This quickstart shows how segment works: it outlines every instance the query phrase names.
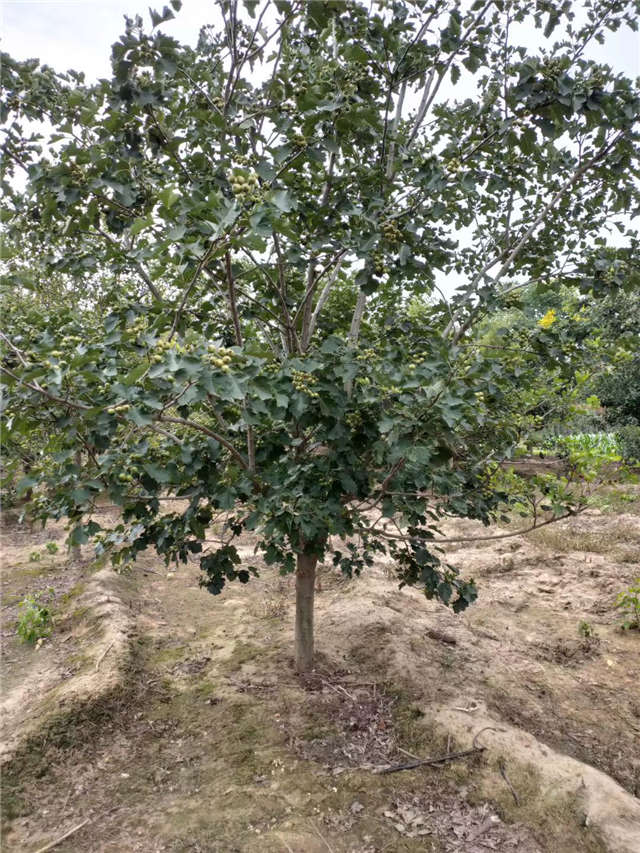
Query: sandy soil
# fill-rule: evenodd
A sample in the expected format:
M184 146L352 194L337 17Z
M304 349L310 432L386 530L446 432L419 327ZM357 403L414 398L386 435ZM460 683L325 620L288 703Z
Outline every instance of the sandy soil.
M120 685L61 717L41 735L25 742L3 772L4 850L32 853L76 828L56 851L268 851L376 853L380 851L623 851L640 836L640 635L619 630L615 596L640 574L640 491L631 489L586 515L513 539L450 545L447 558L480 585L479 603L459 617L410 590L398 590L391 564L379 563L359 581L347 581L324 569L317 599L318 668L308 679L298 680L291 668L292 581L267 570L247 587L231 586L217 599L200 590L196 565L171 572L149 554L117 590L121 607L135 627ZM93 577L91 565L71 565L62 552L43 565L29 563L30 552L63 531L30 532L13 524L5 531L3 629L6 698L34 708L44 694L96 667L96 639L87 628L95 624L79 603ZM59 618L54 635L37 650L18 644L13 627L17 602L25 593L53 586ZM442 765L380 775L380 767L472 748L474 741L487 750ZM487 535L478 525L458 522L447 531L458 536ZM580 623L588 622L592 636L579 633Z

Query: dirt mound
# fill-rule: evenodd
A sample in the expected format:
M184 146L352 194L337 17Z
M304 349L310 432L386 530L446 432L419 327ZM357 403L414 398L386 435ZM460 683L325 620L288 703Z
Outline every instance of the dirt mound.
M0 709L3 737L0 755L4 765L30 741L44 735L52 724L59 726L65 715L77 714L80 706L98 704L107 696L120 688L130 659L130 639L133 633L133 622L122 598L126 581L109 569L103 569L90 577L83 592L74 600L73 606L65 616L62 627L70 629L63 638L57 638L58 651L63 644L79 665L72 673L57 664L59 658L52 649L28 650L32 656L40 656L20 673L22 678L14 677L12 686L6 692Z
M489 713L480 702L472 711L463 711L459 707L443 706L434 713L431 707L428 714L448 733L464 742L480 735L482 742L487 744L489 761L485 781L488 790L495 787L495 770L497 766L518 805L522 797L536 798L535 808L543 812L564 799L576 822L583 826L596 828L607 850L619 853L636 853L640 848L640 800L630 794L607 775L589 765L551 749L530 734L507 724ZM536 780L534 791L530 787L519 795L506 775L506 762L513 768L514 779L521 778L524 768Z

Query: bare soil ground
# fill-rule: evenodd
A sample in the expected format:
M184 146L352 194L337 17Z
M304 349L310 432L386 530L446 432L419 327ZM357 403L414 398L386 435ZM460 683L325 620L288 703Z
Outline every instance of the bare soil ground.
M135 628L120 681L81 704L65 710L23 741L3 772L4 850L34 853L82 824L56 851L229 852L374 853L381 851L521 851L525 853L621 850L640 849L640 706L640 635L620 632L615 596L640 574L640 488L610 492L600 509L521 537L449 545L447 558L480 585L479 603L459 617L410 589L399 590L390 564L380 562L360 580L346 581L327 568L321 572L316 619L318 666L310 678L298 679L291 669L293 582L267 569L246 587L231 586L217 599L199 589L196 564L171 571L149 554L128 577L118 579L115 597ZM11 733L64 684L90 674L95 681L113 672L105 627L81 602L94 577L87 550L84 564L71 564L64 552L62 527L32 532L8 519L3 538L3 627L5 708ZM53 636L37 649L20 644L14 632L17 604L25 594L51 587L58 616ZM578 787L554 783L553 771L567 764L599 775L623 840L603 829ZM487 750L443 765L380 775L379 767L472 748L473 740ZM501 532L458 521L448 533L475 537ZM29 563L30 553L57 538L61 552ZM593 636L579 634L579 623L588 622Z

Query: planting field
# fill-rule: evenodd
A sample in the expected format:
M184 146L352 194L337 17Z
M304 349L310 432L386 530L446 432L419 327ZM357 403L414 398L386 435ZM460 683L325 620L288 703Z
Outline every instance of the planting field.
M3 536L4 574L4 849L32 853L71 832L56 851L275 851L357 853L380 851L632 851L640 848L640 635L621 631L615 599L640 573L640 489L630 487L605 494L599 508L522 537L452 543L447 558L479 582L479 602L459 617L410 589L399 590L390 564L381 562L359 580L346 581L327 567L321 571L316 618L318 666L307 679L296 678L291 667L293 584L268 568L246 587L231 585L216 599L199 589L196 564L171 570L149 555L128 576L94 568L88 548L81 563L67 559L61 526L31 531L8 518ZM14 626L25 594L50 590L55 617L52 635L37 648L19 642ZM384 767L471 750L471 754L441 764L380 774ZM463 521L449 526L448 534L471 538L507 532ZM249 559L253 542L245 539L243 555ZM57 554L45 550L51 540L60 544Z

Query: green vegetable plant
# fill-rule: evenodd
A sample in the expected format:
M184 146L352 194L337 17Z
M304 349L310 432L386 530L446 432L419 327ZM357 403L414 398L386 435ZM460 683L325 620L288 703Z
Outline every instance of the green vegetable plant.
M50 607L43 603L44 593L37 593L27 596L18 606L20 610L16 627L18 635L23 642L34 644L39 640L50 636L52 629L52 616ZM53 594L53 589L49 589L46 595L50 598Z
M583 638L587 639L592 638L596 636L596 632L594 626L586 620L584 620L579 623L578 632Z
M29 558L29 562L40 562L44 556L48 555L53 556L59 552L59 546L54 542L47 542L43 551L34 550L30 552Z
M634 585L630 586L628 590L621 592L618 597L616 603L616 607L622 611L624 617L624 621L621 625L623 630L628 630L633 629L640 630L640 578L637 578Z

